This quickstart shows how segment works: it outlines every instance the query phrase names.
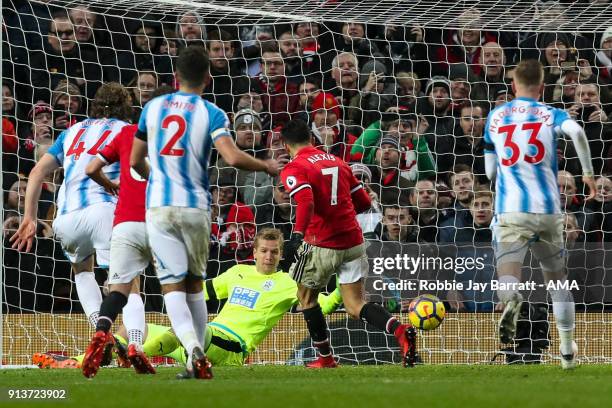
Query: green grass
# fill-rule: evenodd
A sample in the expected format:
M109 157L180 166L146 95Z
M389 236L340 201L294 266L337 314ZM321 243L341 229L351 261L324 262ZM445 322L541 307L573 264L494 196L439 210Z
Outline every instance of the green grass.
M211 381L192 380L182 381L173 379L179 368L161 368L155 376L139 376L130 370L120 369L102 369L94 379L85 379L79 370L40 370L34 369L12 370L0 370L0 406L7 406L7 388L22 388L67 389L67 400L52 403L39 401L8 402L13 406L54 406L155 408L160 407L233 407L282 408L305 407L318 408L328 406L340 408L372 407L492 407L539 407L604 407L612 404L612 366L596 365L584 365L573 371L563 371L557 366L441 366L437 365L405 369L399 366L344 366L334 370L311 371L301 367L261 366L238 368L215 368L215 378Z

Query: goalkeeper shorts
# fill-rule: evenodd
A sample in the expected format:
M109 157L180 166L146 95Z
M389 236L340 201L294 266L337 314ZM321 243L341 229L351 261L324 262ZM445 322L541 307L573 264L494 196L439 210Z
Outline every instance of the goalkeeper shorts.
M146 221L147 233L152 252L157 274L161 284L169 284L181 282L189 275L204 280L206 276L206 268L209 252L210 230L210 212L204 209L181 207L157 207L148 209L146 213Z
M213 365L214 366L242 366L248 356L247 352L243 352L240 342L228 334L210 325L206 325L205 352Z
M337 249L317 247L307 243L303 242L297 253L297 260L292 265L289 272L294 281L308 288L315 289L320 289L325 287L333 274L337 274L338 278L339 284L346 284L355 283L367 275L368 267L367 258L365 252L365 244L361 244L348 249Z
M60 242L66 256L71 263L79 263L95 253L97 265L104 268L108 267L110 256L110 244L112 232L112 219L114 218L115 204L107 202L100 202L81 209L60 215L53 221L53 231Z

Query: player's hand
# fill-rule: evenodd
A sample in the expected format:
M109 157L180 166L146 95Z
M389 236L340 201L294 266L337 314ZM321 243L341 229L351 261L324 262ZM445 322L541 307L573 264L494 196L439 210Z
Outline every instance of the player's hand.
M104 186L105 191L110 194L114 196L118 196L120 185L117 183L110 181L109 183Z
M588 189L588 194L585 198L585 201L589 201L595 199L596 194L597 190L594 178L593 176L583 176L582 180L584 184Z
M297 253L303 241L303 235L300 233L293 233L290 239L284 246L283 253L285 262L288 266L297 260L296 259Z
M280 168L279 164L276 160L272 159L267 159L263 161L266 165L266 169L265 172L271 176L275 176L279 174Z
M25 216L16 232L11 236L10 241L12 244L12 248L22 252L25 247L25 252L30 252L36 233L37 228L37 224L36 220Z

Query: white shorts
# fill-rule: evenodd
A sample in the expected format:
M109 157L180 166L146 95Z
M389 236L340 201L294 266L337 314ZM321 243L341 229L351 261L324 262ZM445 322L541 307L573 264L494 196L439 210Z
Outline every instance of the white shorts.
M206 279L206 266L208 261L210 234L210 212L204 209L181 207L159 207L148 209L146 215L146 224L148 237L158 277L162 285L181 282L189 275L201 279Z
M128 283L141 274L151 261L151 253L147 239L146 226L145 222L122 222L113 228L110 250L111 263L110 261L108 284L115 284Z
M544 271L556 271L563 266L564 245L563 230L563 216L559 214L508 213L507 213L496 215L492 226L496 259L498 265L510 262L516 262L523 263L528 249L531 249L533 255L540 263Z
M101 202L89 206L80 210L73 211L59 216L53 221L53 229L56 236L59 239L66 256L72 264L78 263L83 261L95 252L97 265L103 268L108 268L110 256L110 244L112 232L112 221L114 217L115 203Z

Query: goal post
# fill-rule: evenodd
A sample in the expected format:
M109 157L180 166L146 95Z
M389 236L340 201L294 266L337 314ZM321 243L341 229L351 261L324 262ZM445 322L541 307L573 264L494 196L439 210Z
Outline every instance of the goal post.
M440 328L419 335L420 356L424 363L479 364L513 358L552 362L558 357L558 341L546 289L538 265L528 258L523 269L523 278L539 286L525 293L526 301L521 319L521 342L512 347L498 343L496 292L491 286L468 290L469 282L487 283L495 279L491 238L485 233L491 220L470 211L471 202L486 200L491 186L485 176L481 141L488 111L512 98L511 71L522 58L537 58L546 66L544 101L570 113L586 128L600 191L596 200L585 204L578 159L571 141L560 140L557 149L562 186L570 280L576 282L576 335L583 363L612 362L612 98L612 3L604 1L579 2L484 0L478 2L434 0L271 0L190 1L186 0L48 0L4 4L2 42L3 117L2 134L3 236L0 302L0 367L28 365L33 352L50 352L76 356L86 348L91 332L76 295L70 266L52 230L60 173L46 181L39 205L39 229L32 253L15 252L8 241L23 213L24 185L33 166L65 127L85 118L96 90L105 82L118 81L130 89L135 109L134 122L155 88L178 85L173 71L178 50L193 43L207 46L212 58L212 79L203 97L223 108L233 122L244 107L256 112L261 128L257 134L241 138L231 124L238 145L253 155L288 161L277 132L291 116L307 121L320 148L352 162L354 175L367 178L377 207L358 218L367 237L370 271L365 280L367 296L405 320L408 301L421 293L436 293L450 309ZM214 220L209 274L214 277L237 263L251 261L252 242L243 233L249 225L276 227L289 234L294 213L277 180L258 174L237 171L217 160L211 170L211 186L218 192L230 186L232 198L248 207L239 222L228 221L225 206ZM328 317L332 345L344 364L371 364L399 362L394 339L340 311ZM248 361L258 364L300 364L314 356L302 315L288 313ZM141 281L148 322L169 325L155 272L148 270ZM398 254L435 262L451 258L451 267L415 268L395 264L375 273L375 259L395 259ZM465 287L418 287L419 281L464 283ZM457 264L457 258L484 258L484 269ZM106 271L97 268L94 274L103 291ZM280 74L267 65L284 67Z

